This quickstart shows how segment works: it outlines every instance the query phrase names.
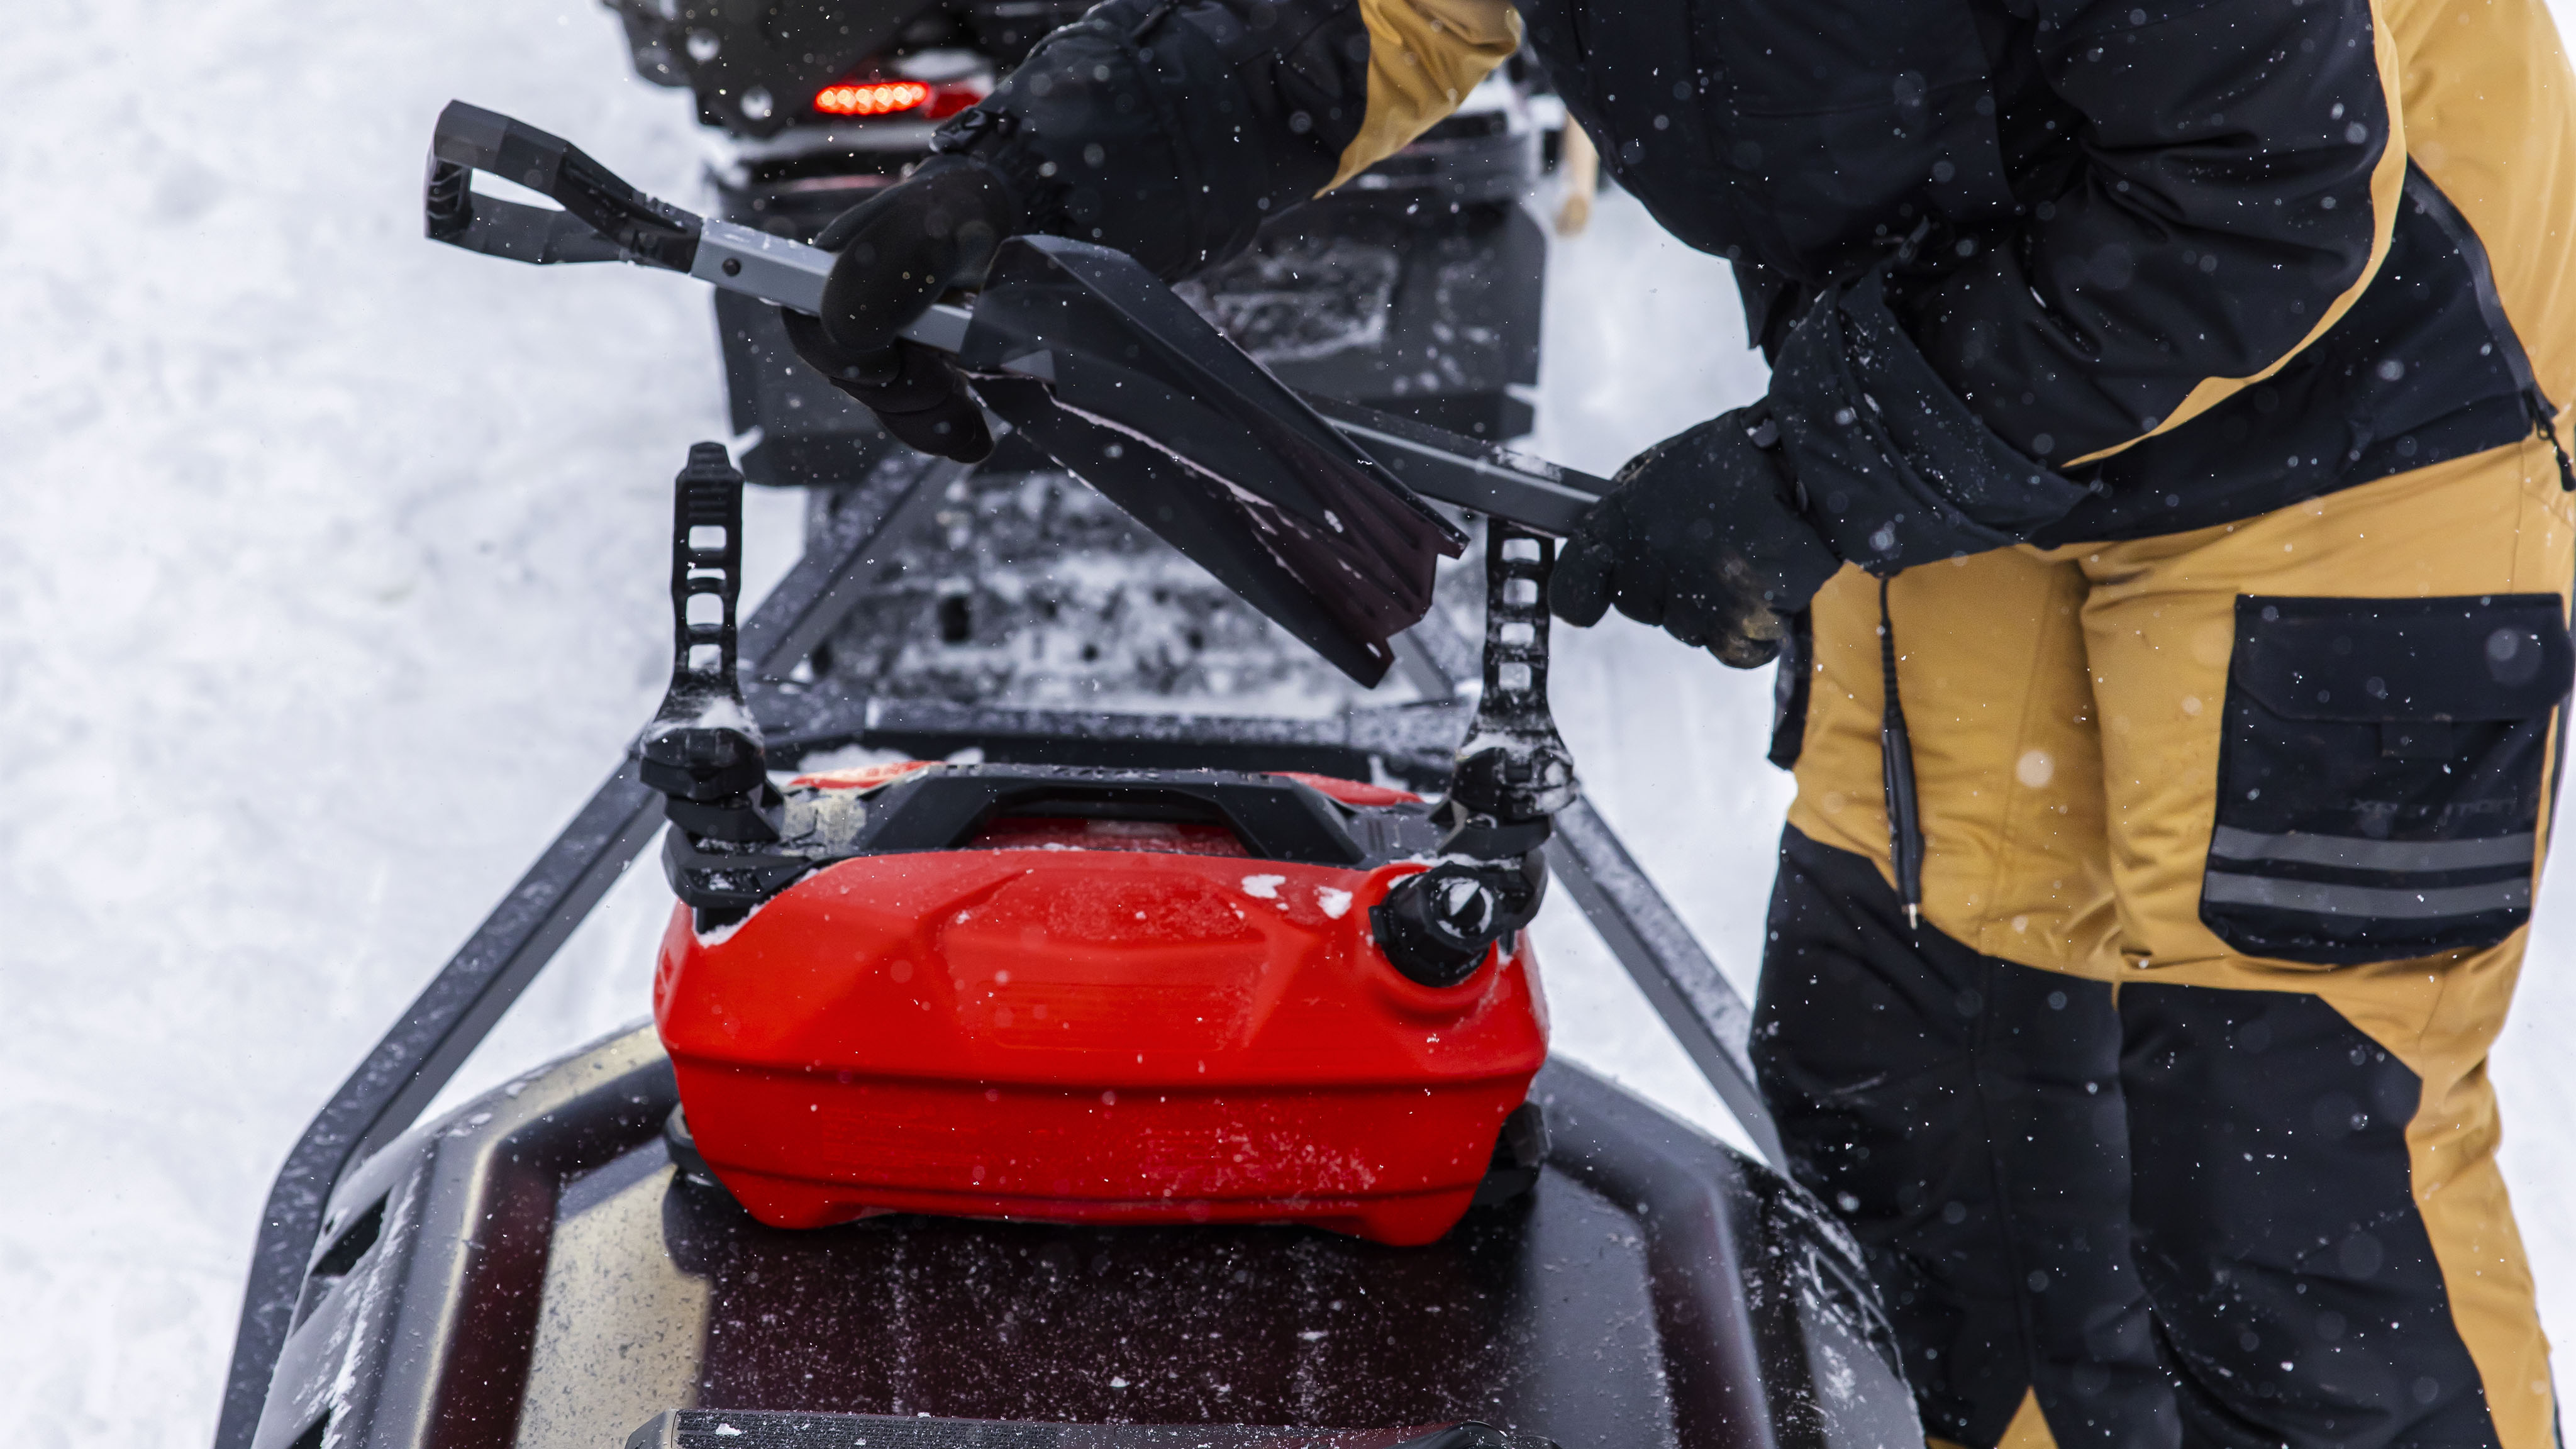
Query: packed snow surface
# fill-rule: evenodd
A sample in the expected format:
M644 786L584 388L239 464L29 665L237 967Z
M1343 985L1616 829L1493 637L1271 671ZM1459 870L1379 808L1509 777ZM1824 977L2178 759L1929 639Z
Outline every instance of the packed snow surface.
M420 239L421 157L438 107L459 96L567 135L645 187L690 205L701 151L685 97L631 80L612 18L588 3L478 0L398 7L355 0L16 0L0 78L11 121L0 133L0 485L12 555L0 589L0 1133L0 1381L19 1445L201 1446L210 1434L255 1223L271 1175L312 1112L569 816L652 712L666 674L668 485L690 442L724 435L716 349L704 290L626 267L525 269ZM1749 988L1785 780L1761 762L1769 686L1621 621L1559 633L1553 695L1591 793L1739 984ZM1591 471L1760 390L1723 264L1684 252L1616 197L1553 262L1538 452ZM2576 1057L2551 1047L2576 987L2559 969L2576 934L2576 888L2553 876L2517 1015L2497 1056L2511 1174L2552 1322L2576 1334L2576 1222L2555 1195L2576 1178ZM630 874L468 1068L448 1100L492 1087L575 1041L640 1015L669 897L650 865ZM1539 931L1559 1047L1723 1132L1725 1114L1557 892ZM754 496L747 595L768 587L797 549L795 497Z

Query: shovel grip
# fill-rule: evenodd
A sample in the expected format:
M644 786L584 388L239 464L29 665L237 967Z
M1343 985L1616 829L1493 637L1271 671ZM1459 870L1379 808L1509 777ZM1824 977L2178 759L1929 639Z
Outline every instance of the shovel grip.
M817 316L834 254L794 239L686 212L639 190L566 141L505 115L456 101L445 107L435 128L424 192L424 227L428 238L482 253L535 264L622 261L686 273L712 285ZM969 318L965 308L936 305L902 335L944 352L961 347ZM526 187L560 204L560 211L474 193L470 179L477 170Z
M649 196L567 142L507 116L457 101L443 109L434 132L424 198L425 231L433 239L483 253L539 264L620 260L682 272L692 270L704 225L699 217ZM471 172L482 171L540 193L561 206L561 211L475 195L471 187Z

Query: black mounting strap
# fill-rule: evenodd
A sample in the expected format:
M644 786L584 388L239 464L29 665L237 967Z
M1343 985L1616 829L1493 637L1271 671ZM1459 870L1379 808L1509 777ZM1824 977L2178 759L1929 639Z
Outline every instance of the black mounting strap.
M1451 786L1435 817L1445 828L1439 864L1397 883L1371 912L1375 937L1399 972L1432 987L1457 984L1475 972L1495 945L1507 941L1536 917L1549 878L1544 853L1555 815L1579 799L1570 752L1554 726L1547 693L1549 622L1544 595L1555 557L1556 541L1532 529L1488 517L1486 565L1488 590L1482 698L1454 765Z
M720 443L698 443L676 481L671 583L675 640L672 678L661 707L639 743L642 780L668 798L667 813L678 832L707 840L758 844L777 841L780 798L768 781L760 730L745 702L737 671L743 480Z
M743 477L732 465L722 444L704 442L692 445L686 466L675 480L674 521L670 590L674 613L673 676L656 724L682 716L694 718L720 699L738 708L743 704L738 678L738 610L741 568L741 522ZM698 610L695 600L708 599L712 607Z
M1500 519L1487 520L1487 599L1482 698L1458 760L1449 799L1504 824L1545 821L1570 804L1578 793L1571 756L1553 722L1548 695L1550 619L1545 598L1557 547L1554 538Z

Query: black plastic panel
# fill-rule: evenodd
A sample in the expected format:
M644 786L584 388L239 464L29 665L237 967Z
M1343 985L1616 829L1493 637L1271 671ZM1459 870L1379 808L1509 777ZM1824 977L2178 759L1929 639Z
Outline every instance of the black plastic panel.
M1311 787L1276 776L1242 775L1203 770L1138 772L1063 766L952 765L899 779L870 798L866 824L842 856L961 849L982 827L1003 814L1187 820L1226 825L1254 858L1343 866L1357 865L1367 852L1349 833L1336 806Z
M1318 1431L1275 1427L1126 1424L1012 1424L932 1418L698 1411L674 1411L643 1426L627 1442L627 1449L913 1449L1557 1449L1545 1441L1470 1424L1443 1426L1417 1435L1410 1430Z
M1534 1195L1511 1208L1480 1212L1429 1248L1393 1249L1310 1231L1273 1229L1094 1229L922 1219L801 1234L762 1229L716 1193L684 1188L666 1205L666 1238L684 1265L714 1283L713 1322L699 1395L701 1405L989 1419L1380 1426L1480 1418L1578 1435L1562 1442L1657 1444L1665 1417L1647 1262L1631 1216L1561 1174L1547 1174ZM1574 1334L1587 1339L1577 1364L1563 1352Z

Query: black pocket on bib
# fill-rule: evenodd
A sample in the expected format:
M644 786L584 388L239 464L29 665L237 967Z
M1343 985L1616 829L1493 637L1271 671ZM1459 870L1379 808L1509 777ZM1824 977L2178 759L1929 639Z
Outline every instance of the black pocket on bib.
M2551 713L2576 676L2576 660L2558 595L2522 594L2431 599L2238 598L2218 798L2199 914L2232 947L2252 955L2326 965L2397 959L2493 944L2528 921Z

